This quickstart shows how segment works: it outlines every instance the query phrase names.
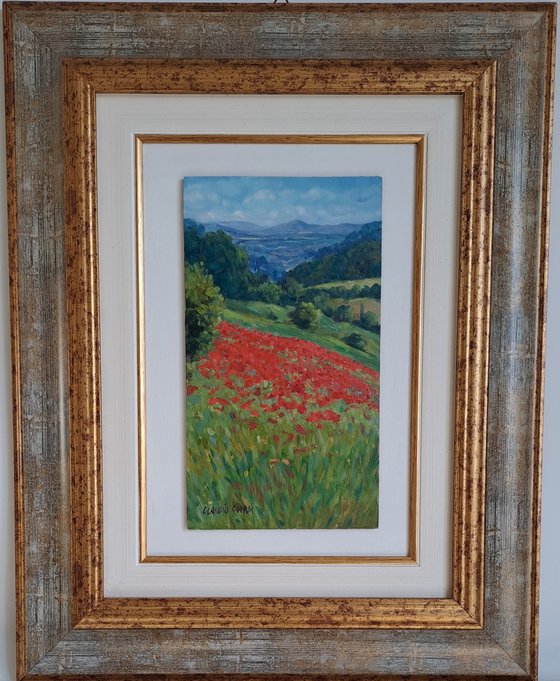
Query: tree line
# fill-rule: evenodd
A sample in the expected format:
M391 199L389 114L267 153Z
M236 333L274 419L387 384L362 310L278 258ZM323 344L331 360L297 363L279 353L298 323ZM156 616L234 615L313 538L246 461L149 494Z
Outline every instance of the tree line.
M335 298L347 300L363 297L372 297L379 300L381 295L381 285L347 287L337 286L326 288L305 288L308 281L318 284L337 279L359 279L380 276L380 242L369 241L350 244L346 250L328 254L308 263L303 263L287 273L280 282L274 283L267 276L250 271L248 254L234 243L231 237L223 231L206 232L201 224L191 223L184 230L186 356L189 363L205 354L213 342L216 327L224 307L224 298L239 300L253 300L294 307L289 316L292 322L302 328L312 328L318 324L321 312L335 321L353 323L364 329L379 332L379 323L374 313L365 311L362 304L358 318L354 320L351 305L334 303ZM358 334L350 334L346 341L349 345L363 349L366 341Z

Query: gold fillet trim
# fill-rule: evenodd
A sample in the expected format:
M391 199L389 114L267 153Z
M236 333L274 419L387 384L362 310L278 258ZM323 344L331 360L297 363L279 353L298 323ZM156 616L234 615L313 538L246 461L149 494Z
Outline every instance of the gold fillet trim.
M107 598L89 612L76 626L77 630L144 629L156 628L161 629L198 629L213 628L224 629L239 628L243 629L314 628L327 628L340 627L346 629L378 628L383 629L426 629L426 617L429 616L429 630L459 629L480 629L480 625L453 599L391 598L268 598L196 598L188 599L168 598L164 599L152 598Z
M137 385L138 417L138 448L139 522L139 537L140 561L147 553L146 451L146 434L145 345L145 307L144 294L145 288L144 275L143 182L143 164L142 160L143 148L141 139L136 135L135 140L135 194L136 216L136 321L137 347Z
M421 335L424 225L425 221L425 186L426 140L424 134L380 135L222 135L140 134L135 136L136 265L137 373L138 429L139 551L140 563L309 563L316 564L337 563L416 564L418 551L418 479ZM144 288L143 148L143 144L171 144L214 144L218 143L243 144L414 144L416 148L415 169L415 196L412 333L410 434L409 441L409 485L408 556L234 556L214 555L208 556L148 555L147 542L146 414L146 382Z

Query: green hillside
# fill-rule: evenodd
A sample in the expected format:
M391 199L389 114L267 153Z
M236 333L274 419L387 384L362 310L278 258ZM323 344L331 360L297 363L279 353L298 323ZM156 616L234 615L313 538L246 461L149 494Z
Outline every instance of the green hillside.
M379 370L379 334L361 329L357 329L354 324L343 322L336 322L321 313L318 326L312 330L306 330L294 325L288 317L291 307L282 307L277 305L255 301L226 300L226 307L224 311L224 319L228 322L288 337L298 338L316 343L328 349L349 357L377 371ZM347 345L343 338L353 333L358 333L367 341L366 351L362 351Z
M381 276L381 222L367 223L359 230L349 235L343 242L332 247L323 249L311 260L300 264L288 272L289 277L308 287L327 282L345 280L356 280L366 278L377 278Z

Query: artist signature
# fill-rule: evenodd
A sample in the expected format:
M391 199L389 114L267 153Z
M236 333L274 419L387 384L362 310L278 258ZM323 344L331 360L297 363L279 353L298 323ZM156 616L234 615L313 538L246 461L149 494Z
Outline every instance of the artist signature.
M229 513L246 515L254 512L254 505L238 504L232 504L231 506L227 504L202 506L202 514L209 516L229 514Z

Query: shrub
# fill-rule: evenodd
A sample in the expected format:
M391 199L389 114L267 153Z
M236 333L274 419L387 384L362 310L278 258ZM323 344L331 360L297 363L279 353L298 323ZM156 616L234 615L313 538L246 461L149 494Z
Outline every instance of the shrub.
M268 303L278 304L282 293L282 289L278 285L271 282L264 282L257 287L255 291L256 297L259 300Z
M184 277L185 299L185 333L186 355L187 362L191 362L203 356L209 349L216 334L216 328L223 310L223 299L218 288L214 284L212 277L206 273L200 264L186 264Z
M350 346L359 350L365 351L367 347L367 342L364 337L357 333L352 333L344 338L345 343Z
M293 310L289 313L289 317L293 323L301 328L308 329L317 326L320 316L320 311L316 309L313 303L299 302Z

